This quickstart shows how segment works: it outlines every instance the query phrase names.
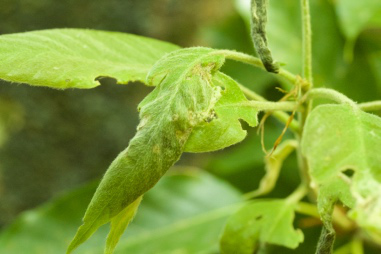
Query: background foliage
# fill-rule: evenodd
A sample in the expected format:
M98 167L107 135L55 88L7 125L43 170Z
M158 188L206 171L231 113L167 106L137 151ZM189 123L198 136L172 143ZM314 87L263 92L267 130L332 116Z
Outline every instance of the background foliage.
M150 89L139 84L118 87L113 79L103 79L100 87L90 90L73 90L59 91L0 82L0 215L0 227L4 227L0 239L0 246L8 253L18 253L14 245L30 246L31 253L62 251L69 241L65 232L71 237L94 190L94 184L81 188L35 210L25 213L15 220L15 216L22 212L93 179L99 179L111 161L128 143L135 131L137 120L136 106ZM182 46L198 45L232 49L249 53L254 53L248 30L248 1L219 0L175 1L166 0L92 1L4 0L0 4L1 34L60 27L75 27L110 30L140 34L174 42ZM153 239L158 249L162 248L162 253L174 253L183 247L183 253L216 253L215 240L218 236L218 228L224 221L222 214L215 230L210 230L210 241L195 250L191 238L208 228L214 228L208 222L197 224L202 218L192 222L192 216L204 213L209 214L211 210L239 201L240 194L255 189L264 173L263 157L258 136L251 130L247 139L238 145L218 152L194 156L190 154L184 155L179 164L194 165L205 169L212 174L196 173L202 184L208 181L221 185L226 193L209 183L202 195L196 187L188 188L180 183L196 180L187 173L176 182L165 178L152 194L144 199L139 215L124 236L125 244L121 243L119 247L134 245L134 253L147 253L146 245L128 241L128 237L140 231L143 239L153 240L148 233L151 229L148 222L157 219L151 226L158 230L164 227L171 232L179 226L168 222L188 219L196 226L189 228L180 228L177 234L179 246L170 246L162 239ZM351 1L311 0L315 86L335 88L358 102L380 99L381 93L381 3L377 0ZM299 1L295 0L271 1L268 28L269 43L275 59L286 64L285 68L297 73L301 73L301 31ZM282 95L275 87L289 88L268 74L241 64L228 62L222 70L242 83L271 99L279 99ZM290 193L297 183L295 158L291 157L286 162L276 189L269 196L281 198ZM307 253L314 248L320 231L320 221L297 217L298 225L304 232L306 241L294 253ZM266 128L266 142L269 149L283 127L270 119ZM94 250L104 236L106 229L81 249ZM36 224L42 225L35 231L29 230ZM339 236L338 247L345 240ZM45 241L53 241L51 246L46 246ZM175 197L174 187L181 195ZM69 222L62 231L63 221ZM280 253L278 247L274 247L274 253ZM212 199L216 202L216 206L209 204ZM292 252L282 248L282 253ZM233 187L220 181L228 181ZM369 254L373 247L367 246Z

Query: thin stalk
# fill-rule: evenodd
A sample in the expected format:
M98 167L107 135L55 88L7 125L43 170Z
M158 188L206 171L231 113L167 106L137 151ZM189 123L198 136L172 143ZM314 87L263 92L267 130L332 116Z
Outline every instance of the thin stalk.
M314 86L313 85L312 61L312 39L311 18L310 13L309 0L301 0L302 20L303 28L303 74L304 78L308 81L310 87Z
M224 55L227 59L233 60L249 64L262 69L265 70L261 60L259 58L243 53L230 50L218 50L214 53L216 54L220 54ZM297 80L297 76L283 69L280 69L278 75L281 76L287 80L294 84Z
M337 227L344 231L350 231L354 229L355 228L355 224L344 214L338 208L334 208L334 210L332 216L333 224ZM317 218L317 219L321 219L317 206L313 204L304 202L298 202L295 208L295 211L301 214L302 214Z
M298 202L295 208L295 211L301 214L302 214L317 218L318 219L320 219L320 216L317 209L316 205L314 205L310 203L302 202Z
M316 88L307 92L304 97L303 100L310 100L316 98L320 98L327 99L343 104L349 104L355 107L357 107L357 105L350 99L346 96L335 90L327 88Z
M293 111L297 105L297 103L295 102L287 102L289 101L282 102L262 101L248 101L242 104L245 105L255 108L259 111Z
M268 101L265 98L260 95L256 93L250 89L240 84L239 85L239 86L242 92L250 99L258 101Z
M359 108L364 111L377 111L381 110L381 100L377 101L374 101L362 103L358 104Z
M291 116L286 113L281 111L275 111L274 113L273 111L271 115L278 119L281 122L285 124L287 124ZM292 120L288 127L294 132L297 133L299 133L301 130L299 122L295 119L292 119Z
M300 86L299 95L299 100L303 100L304 94L308 92L313 86L312 59L312 36L311 21L309 4L309 0L301 0L302 20L302 27L303 61L303 78L307 81L305 86ZM310 178L307 160L303 155L300 147L298 147L297 152L297 158L300 176L303 184L309 187ZM304 125L309 113L312 108L312 100L309 100L306 104L305 110L298 113L298 119L301 126L301 132L295 136L300 143L302 137L301 137ZM315 195L313 192L309 192L309 196L312 200Z
M242 85L239 85L244 94L250 99L260 101L267 101L265 98L259 95L253 91ZM273 116L279 120L281 122L285 124L287 124L288 121L290 117L291 116L286 113L281 111L276 111L272 113L272 117ZM293 119L289 126L290 129L296 133L299 133L300 131L300 126L297 120Z
M307 186L303 183L299 185L297 189L286 198L286 201L290 203L298 203L308 192L308 186Z

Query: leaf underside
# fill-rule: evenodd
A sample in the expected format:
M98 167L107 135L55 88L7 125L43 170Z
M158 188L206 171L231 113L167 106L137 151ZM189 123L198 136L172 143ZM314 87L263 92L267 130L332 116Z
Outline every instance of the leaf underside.
M35 86L45 86L58 89L73 88L79 88L86 89L95 87L100 84L97 78L106 77L116 78L118 84L125 84L131 81L138 81L145 82L146 75L155 62L167 53L176 50L178 46L165 42L130 34L82 29L53 29L21 33L0 35L0 57L1 61L0 74L0 79L12 82L25 83Z
M313 182L320 186L319 197L319 209L324 220L326 207L337 200L352 208L350 215L361 226L367 229L376 237L381 239L381 199L379 195L381 191L381 158L380 154L381 148L381 118L371 114L363 112L357 108L347 105L323 105L315 108L308 117L303 136L302 144L302 150L308 160ZM349 177L343 173L347 170L353 170L354 174Z

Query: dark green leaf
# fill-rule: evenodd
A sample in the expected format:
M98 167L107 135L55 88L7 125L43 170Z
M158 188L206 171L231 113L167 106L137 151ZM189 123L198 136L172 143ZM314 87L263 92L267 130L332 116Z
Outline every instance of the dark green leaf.
M234 204L241 201L241 194L224 182L202 171L183 169L183 173L171 174L164 178L150 191L145 195L137 215L121 239L115 253L127 253L142 254L153 253L162 254L181 250L187 253L213 253L217 248L218 237L227 217L234 211ZM15 254L25 253L32 254L48 253L53 254L63 254L77 226L96 187L95 183L74 191L34 210L28 211L23 214L9 227L0 233L0 253ZM78 248L77 253L86 254L98 254L103 253L105 239L108 231L108 227L101 227L91 239ZM220 199L215 198L216 193L224 197Z

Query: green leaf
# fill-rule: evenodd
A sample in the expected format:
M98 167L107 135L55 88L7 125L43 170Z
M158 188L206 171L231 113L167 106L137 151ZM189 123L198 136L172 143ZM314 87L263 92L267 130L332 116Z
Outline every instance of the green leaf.
M375 17L379 17L381 13L381 2L378 0L363 0L359 1L347 0L338 0L336 4L336 11L339 18L340 24L343 31L346 37L350 40L354 40L360 33L364 29L371 24ZM377 23L381 25L381 22Z
M332 222L332 216L334 208L336 202L340 200L343 204L349 207L353 207L354 203L354 200L350 192L349 184L343 179L338 177L335 177L321 186L318 191L318 211L321 217L323 224L322 230L317 247L316 254L325 253L332 253L333 248L336 235Z
M116 216L111 220L111 228L107 238L105 253L107 254L111 254L113 253L118 242L120 238L129 224L132 220L135 215L140 204L142 199L142 195L140 197L128 206Z
M381 236L381 199L379 195L381 188L381 158L379 154L381 147L381 119L374 115L363 112L357 108L350 105L323 105L315 108L308 117L304 130L302 142L302 150L308 161L312 179L315 185L320 186L319 202L330 202L326 200L338 199L348 206L352 208L351 217L355 219L359 225L371 231L377 236ZM342 172L353 169L354 173L353 177L348 177ZM326 206L320 204L321 210Z
M213 121L214 116L213 109L220 96L220 88L212 84L213 76L224 61L224 56L215 54L213 49L206 48L190 48L176 51L165 56L153 66L147 77L147 83L157 87L142 102L139 106L141 120L136 134L129 144L128 148L118 155L107 171L98 188L85 214L82 226L78 229L77 233L68 249L68 254L87 239L102 225L110 221L138 198L155 185L164 174L180 157L184 150L185 144L195 126L206 121Z
M227 217L235 210L230 206L241 201L241 194L236 190L226 183L203 171L183 169L182 173L170 174L162 179L153 189L145 194L137 215L129 226L128 231L123 235L115 253L130 253L139 254L154 253L163 254L181 250L186 253L213 253L217 248L219 234ZM15 254L24 253L27 249L29 254L39 254L43 253L56 254L63 254L71 238L73 232L76 228L96 187L95 182L69 193L42 206L24 213L12 224L6 229L0 233L0 253ZM108 227L101 227L89 241L80 246L76 253L87 254L98 254L102 252ZM224 197L220 199L215 198L216 193Z
M222 236L220 245L221 253L231 254L229 253L251 254L255 252L259 245L264 243L280 245L290 248L296 248L303 239L303 233L299 230L295 230L293 226L295 204L288 202L285 200L268 200L264 201L255 201L240 210L229 219Z
M185 147L185 152L204 152L218 150L232 145L242 141L246 136L247 132L243 130L239 119L246 121L252 128L258 124L257 119L258 111L244 103L248 101L236 82L228 76L222 73L219 73L213 77L213 84L222 87L221 96L214 107L215 118L210 121L205 121L195 127Z
M146 75L155 62L168 52L178 49L178 46L152 39L134 35L113 32L79 29L53 29L14 34L0 35L0 56L2 63L0 70L0 78L11 82L26 83L37 86L45 86L62 89L67 88L92 88L101 84L96 79L102 77L111 77L116 79L118 83L123 84L133 81L145 82Z

